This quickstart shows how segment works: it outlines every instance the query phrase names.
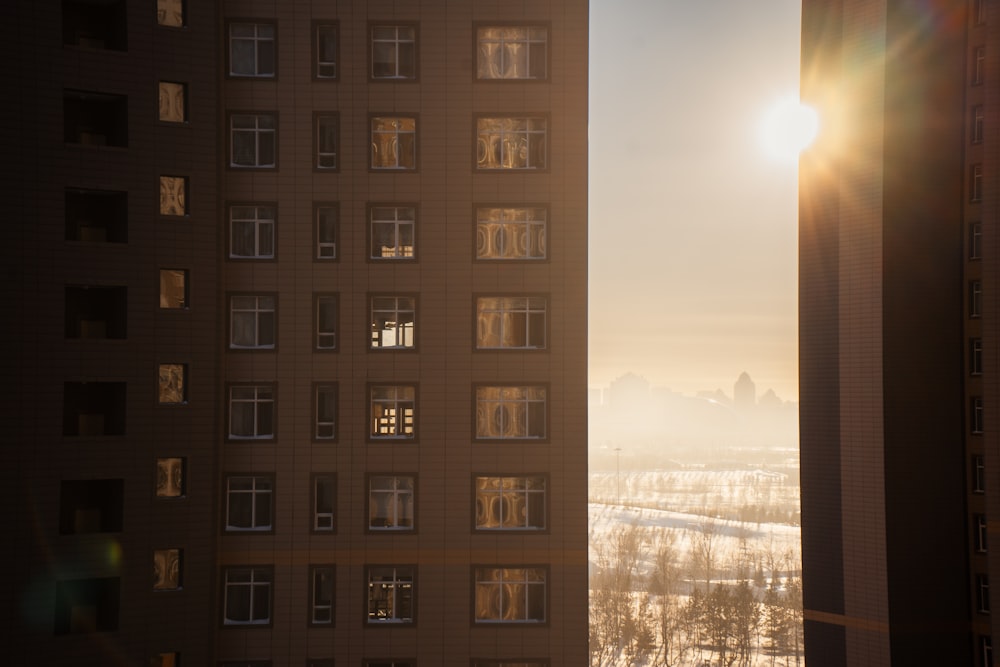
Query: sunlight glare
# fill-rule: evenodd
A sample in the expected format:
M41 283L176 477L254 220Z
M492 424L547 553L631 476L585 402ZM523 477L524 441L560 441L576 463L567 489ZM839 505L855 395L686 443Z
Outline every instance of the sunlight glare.
M815 110L800 103L797 97L786 97L774 104L764 116L761 126L761 143L767 155L777 160L789 162L797 160L801 152L811 144L816 137L819 129L819 119Z

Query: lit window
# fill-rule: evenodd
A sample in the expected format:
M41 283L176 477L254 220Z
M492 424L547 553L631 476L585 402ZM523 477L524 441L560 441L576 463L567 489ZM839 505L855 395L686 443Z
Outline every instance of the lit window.
M414 259L416 212L415 206L373 206L369 209L370 223L370 258L379 260L386 259Z
M320 350L337 350L338 299L337 295L324 294L315 296L315 316L316 320L315 349Z
M478 47L477 74L478 79L547 79L547 62L548 30L543 26L490 26L477 28Z
M159 307L166 309L186 309L188 305L188 289L187 270L181 269L160 269L160 290Z
M414 476L385 476L371 475L369 479L369 517L368 526L370 530L414 530L415 480Z
M312 566L311 571L311 578L312 582L310 600L310 625L334 625L334 593L335 571L334 565L329 566Z
M315 116L316 146L316 160L315 165L317 169L332 170L337 168L338 125L339 121L337 114L325 113Z
M386 25L379 25L371 27L371 79L415 79L417 70L416 28L412 26Z
M984 431L984 406L982 397L973 397L970 402L970 429L973 434L982 434Z
M415 408L416 402L416 390L415 386L397 385L375 385L370 387L370 425L369 438L374 439L414 439L416 434Z
M187 402L187 366L183 364L160 364L158 378L158 403L163 404L181 404Z
M983 349L982 338L972 338L969 342L969 370L971 375L981 375L983 367L982 357Z
M974 222L969 225L969 259L974 260L981 259L982 235L981 229L982 227L980 222Z
M275 345L275 296L230 296L230 324L231 330L230 349L272 349Z
M276 209L272 206L240 205L229 207L230 227L230 258L241 259L251 258L260 259L269 259L275 256L274 240L275 234Z
M187 121L186 106L186 87L183 83L159 81L159 120L164 122L181 123Z
M538 623L546 621L546 570L540 567L475 567L474 571L475 601L475 623Z
M370 124L371 132L371 146L370 165L372 169L379 170L385 169L392 170L416 170L416 117L383 117L377 116L371 118Z
M336 384L330 385L316 385L315 389L316 411L314 440L335 440L336 436L338 397L338 389Z
M238 168L274 168L276 164L276 123L274 114L230 114L230 145L231 143L230 166Z
M973 318L981 317L982 312L982 289L981 282L977 280L969 281L969 316Z
M272 439L274 435L274 388L270 385L236 385L230 387L230 399L229 410L230 414L229 439Z
M547 168L547 119L543 117L478 117L477 122L477 168L481 170L535 170Z
M159 211L161 215L170 216L183 216L187 214L186 203L187 180L185 177L171 176L160 176L159 182L160 192L160 198Z
M316 231L316 259L325 260L333 260L337 258L338 225L338 208L334 205L318 205L315 209Z
M990 614L989 579L988 575L982 574L976 574L977 604L978 613Z
M223 621L225 625L265 625L270 623L271 619L272 582L273 574L270 567L227 567L224 571L224 584L225 588Z
M156 462L156 482L155 495L159 498L180 498L185 496L185 458L158 458Z
M975 514L974 516L975 528L974 540L975 550L978 552L987 552L987 523L986 516L982 514Z
M477 330L476 349L544 349L546 345L546 328L547 298L539 296L505 296L503 297L477 297L476 302Z
M983 142L984 134L984 109L983 105L974 105L972 112L971 142L975 144Z
M371 349L413 349L415 345L415 319L416 301L415 297L403 296L372 296L371 301Z
M478 386L476 390L476 438L483 440L529 440L544 439L546 435L546 388L542 386Z
M314 76L319 79L336 79L338 74L337 70L338 50L338 25L334 22L314 25L315 53L316 58Z
M266 531L272 529L273 479L268 476L226 476L226 490L227 494L225 531Z
M985 79L985 46L978 46L973 48L973 60L971 82L975 86L983 83Z
M157 21L159 25L171 27L182 27L185 25L184 18L184 0L157 0Z
M275 77L275 28L274 24L258 23L230 23L229 28L230 50L230 76L241 77Z
M546 478L541 476L519 476L499 477L481 476L475 478L476 530L540 530L546 528Z
M972 458L973 492L978 493L985 493L985 460L983 455L974 455Z
M415 568L411 566L369 566L367 570L368 592L368 610L367 617L368 623L414 623L414 598Z
M181 588L182 549L158 549L153 552L154 569L153 590L176 590Z
M336 481L335 474L322 474L313 476L313 530L317 532L333 532L335 528L335 515Z
M177 652L169 652L167 653L158 653L153 655L150 660L150 667L179 667L180 663L180 654Z
M477 207L477 248L476 257L480 260L537 260L546 258L546 244L547 209L540 207Z

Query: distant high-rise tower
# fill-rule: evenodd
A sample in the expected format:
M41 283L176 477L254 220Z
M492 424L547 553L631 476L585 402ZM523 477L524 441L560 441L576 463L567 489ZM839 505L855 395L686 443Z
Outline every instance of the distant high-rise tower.
M756 390L754 382L746 372L742 372L737 380L734 384L734 398L733 403L735 408L739 410L749 410L756 406Z
M1 114L7 237L4 242L2 396L6 409L2 492L8 513L3 585L5 656L9 664L287 667L585 665L587 650L587 140L588 7L586 0L536 2L368 0L12 0L0 30L0 51L9 65Z
M991 615L990 577L1000 566L1000 526L1000 392L1000 330L997 217L1000 209L1000 5L992 0L804 0L802 8L802 99L819 110L823 126L820 140L802 158L800 168L800 402L803 566L807 665L991 665L997 615Z

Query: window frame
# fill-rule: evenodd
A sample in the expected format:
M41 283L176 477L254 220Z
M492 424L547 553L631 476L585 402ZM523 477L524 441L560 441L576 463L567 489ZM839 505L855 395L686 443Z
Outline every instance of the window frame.
M549 613L551 608L549 587L550 571L548 565L536 564L511 565L506 564L473 564L471 567L472 615L471 623L475 627L504 626L549 626ZM503 594L516 584L522 584L526 587L524 591L526 617L517 620L491 619L480 619L478 597L481 585L497 585L501 588L500 600L502 606ZM538 584L527 577L528 571L533 571L536 575L541 574L543 616L540 620L527 617L530 607L528 586ZM503 573L512 570L524 570L526 576L523 580L513 581L502 577ZM498 579L489 579L481 578L480 571L488 570L499 571L502 576ZM501 607L501 617L503 612Z
M253 293L231 292L227 293L228 313L227 323L229 344L227 350L232 351L247 351L278 350L278 293L271 292ZM237 312L246 313L254 313L254 345L239 345L234 342L235 329L234 324L234 299L251 298L257 299L254 309L242 308ZM271 337L272 343L261 344L261 315L271 313L272 326ZM260 299L272 299L271 310L261 307Z
M337 81L340 77L340 48L341 44L339 20L334 20L315 19L311 22L313 81ZM321 61L322 53L321 47L320 32L324 28L332 28L334 33L334 60L332 64L334 72L333 76L320 74L322 67L331 65L328 61Z
M985 514L980 513L973 514L973 544L975 552L983 554L988 552L988 525Z
M310 533L317 534L336 534L338 526L337 509L337 494L338 488L336 472L320 472L311 474L310 478L311 486L311 493L310 497L311 503L311 526ZM320 512L320 499L319 486L322 480L330 484L330 497L332 506L329 512ZM329 527L320 527L320 517L329 518Z
M236 80L276 80L278 76L278 23L276 19L270 18L228 18L226 22L226 78ZM234 72L233 45L234 41L233 26L254 26L254 36L237 36L242 40L249 40L253 42L254 67L252 73L244 73ZM270 42L272 52L271 73L261 73L261 57L260 42ZM270 39L260 37L259 33L261 26L271 26L272 35Z
M171 218L185 218L190 217L190 182L188 176L173 174L160 174L158 178L159 192L159 203L157 213L158 217ZM181 212L171 212L169 206L165 211L164 204L171 197L180 204ZM171 193L169 185L165 188L168 182L179 182L181 187L179 193L175 187Z
M190 273L189 269L169 267L160 267L158 270L160 285L159 306L158 311L190 311ZM164 278L173 275L179 274L183 276L183 299L181 305L175 306L163 305L164 301Z
M986 45L977 45L972 48L972 70L970 74L970 83L974 86L982 85L985 81L986 49Z
M312 564L309 568L309 607L308 626L313 627L327 627L332 628L336 627L336 565L332 563ZM317 603L317 575L326 574L329 578L329 605ZM318 608L328 609L329 617L328 621L317 620L317 612Z
M550 81L551 73L551 22L474 22L473 27L473 79L477 82L491 83L508 82L524 83L529 82L545 83ZM481 46L483 39L480 32L491 28L496 29L509 28L522 28L528 30L541 28L545 30L545 71L544 76L503 77L487 77L481 76L480 58L482 54ZM527 44L538 43L538 39L533 41L529 35L524 41L516 40L518 44ZM529 46L529 64L531 50Z
M338 262L340 258L339 248L340 242L340 209L339 202L318 201L313 203L314 245L313 260L317 262ZM334 217L333 224L333 241L324 240L321 234L323 227L321 221L321 215L322 211L332 211ZM322 255L323 248L332 248L332 255Z
M175 456L161 456L155 458L155 467L153 487L153 496L157 501L162 500L170 501L182 499L187 496L186 480L187 474L187 457ZM161 488L166 490L177 489L178 493L174 495L160 493ZM179 475L173 473L179 467ZM175 483L178 476L180 481ZM173 462L180 462L175 466Z
M473 249L473 260L477 262L490 263L494 262L511 263L540 263L549 261L548 248L550 244L550 208L548 204L531 203L504 204L500 203L478 203L473 206L473 221L476 239ZM537 237L541 241L539 245L542 254L538 256L501 254L492 256L481 254L481 247L494 244L481 243L481 238L495 235L499 232L502 238L504 248L517 245L516 240L508 238L515 235L512 229L525 226L524 236L529 239L528 246ZM506 219L502 212L500 219L495 221L483 216L486 212L495 210L506 211L542 211L544 215L543 219L527 219L527 212L524 220ZM482 229L494 224L498 230Z
M313 294L313 348L314 352L330 353L339 351L340 307L340 294L336 292L322 292ZM322 303L332 302L334 325L333 332L321 330L322 320L321 316L322 310ZM334 337L331 345L321 345L324 337Z
M333 173L339 172L341 163L340 156L341 143L340 136L340 113L336 111L313 111L313 168L314 172ZM332 119L334 140L334 148L332 152L321 150L321 144L324 136L321 132L323 119ZM323 157L333 155L333 166L326 166L322 164Z
M222 520L222 531L223 535L240 534L273 534L275 530L276 512L275 473L223 473L224 509ZM235 524L232 519L234 500L245 496L249 498L250 506L250 525L245 527ZM251 489L233 489L231 485L234 480L250 480ZM267 519L266 524L262 521L258 524L258 511L264 508L258 504L266 499ZM269 487L258 489L258 484L265 484Z
M550 439L550 424L551 418L549 412L551 396L550 385L546 383L533 382L517 383L506 382L488 383L474 383L472 394L472 440L477 443L512 444L548 443ZM498 407L505 403L525 404L525 430L530 433L534 430L531 423L532 414L529 406L533 403L540 403L543 417L543 434L539 436L502 436L488 435L479 435L482 430L479 423L480 415L480 391L488 389L543 390L543 398L540 400L529 397L522 399L506 399L502 396L496 400L488 399L481 399L490 403L496 403Z
M363 582L366 602L364 611L363 622L365 627L397 627L401 626L412 627L416 625L417 619L417 590L418 568L416 564L366 564ZM373 602L378 603L378 598L372 598L373 581L372 576L379 570L391 570L391 579L382 581L388 581L391 588L395 591L396 587L409 582L409 616L397 616L394 611L393 616L388 616L383 619L373 618L372 608ZM397 600L395 592L393 592L392 606L402 605ZM409 581L403 578L408 574Z
M473 297L472 309L474 314L473 335L473 349L479 352L543 352L549 350L549 332L550 328L549 305L549 295L544 293L521 293L515 294L475 293ZM524 320L523 325L524 345L503 345L506 329L505 324L508 319L523 314ZM500 327L499 342L495 345L484 345L484 327L489 328L486 321L489 314L497 315ZM541 313L541 335L542 341L540 345L532 345L533 333L537 335L538 324L532 325ZM496 308L490 309L487 302L492 300L501 302ZM514 307L519 299L524 300L524 309ZM520 327L511 324L515 329ZM541 302L541 310L537 307ZM491 337L486 335L487 340Z
M321 443L334 443L338 442L339 422L339 383L335 381L324 382L318 381L312 383L313 413L312 442ZM334 407L334 413L332 423L328 421L321 421L320 397L324 389L328 390L332 395ZM331 435L321 435L321 426L329 426Z
M406 444L419 442L419 388L418 383L390 382L373 382L367 384L367 415L368 423L366 441L370 443L393 443ZM399 428L394 426L392 433L383 435L377 432L375 409L376 399L374 395L378 389L395 389L395 397L382 399L383 403L391 404L398 413L401 404L412 403L412 424L409 435L405 435L405 414L403 420L402 427L404 434L398 434ZM399 390L411 389L413 396L412 401L399 398ZM394 414L391 418L395 421Z
M231 110L227 112L227 136L228 160L227 169L238 171L249 170L277 170L279 165L279 143L278 139L279 129L279 113L273 110L247 111ZM252 132L254 136L254 164L242 164L237 162L235 152L236 148L235 133L238 129L242 132ZM261 136L270 136L273 156L273 162L267 163L261 161ZM238 117L254 118L254 128L234 128L234 120ZM272 128L260 128L260 120L264 118L271 118Z
M162 0L157 0L157 26L160 27L174 29L181 29L187 26L187 0L179 0L175 4L180 5L181 9L180 24L168 23L164 22L166 16L164 8L162 11L164 12L161 18L161 6L166 7L167 3Z
M973 454L971 460L971 470L972 476L971 489L973 493L980 494L985 493L986 472L985 465L985 456L982 454Z
M550 479L547 473L474 473L472 477L472 532L479 534L500 534L514 533L547 534L549 530L549 491ZM512 488L509 492L504 486L504 480L520 480L526 482L533 480L541 480L542 484L540 491L528 488L526 483L523 489L524 500L523 507L528 509L525 513L524 525L504 526L504 510L508 507L503 498L509 494L521 494L522 489ZM480 523L480 493L488 490L481 486L481 480L497 480L499 484L495 493L489 494L499 496L501 509L499 525L492 527ZM542 525L538 526L530 525L532 503L531 498L540 496Z
M369 172L378 173L415 173L420 171L420 165L419 114L403 112L389 112L385 113L368 113L368 139L369 143L368 156L368 166ZM375 126L377 121L387 121L398 122L404 120L413 120L413 126L412 133L406 130L395 129L396 145L400 145L399 137L408 134L412 134L412 166L406 166L401 164L398 148L396 152L395 165L383 166L376 166L376 154L378 149L375 139L376 132L388 134L389 130L376 130Z
M157 406L183 406L188 404L189 400L189 364L177 362L162 362L157 364L158 373ZM164 367L180 367L180 390L181 398L177 401L164 401L163 397Z
M474 173L487 173L491 174L508 173L546 173L550 171L551 161L550 151L552 130L550 114L546 112L532 112L527 111L514 113L491 112L476 113L472 124L473 140L472 168ZM523 130L526 136L527 154L532 155L531 147L535 144L528 138L542 134L542 151L544 162L543 166L502 166L505 154L510 152L503 149L505 133L502 129L497 140L499 147L498 161L501 166L480 166L489 152L489 146L494 142L488 141L480 142L485 133L480 127L480 122L485 120L528 121L544 121L544 130L540 132L530 127ZM485 156L480 160L480 152ZM482 145L487 148L481 150Z
M365 531L372 534L385 533L417 534L417 514L418 474L409 472L398 472L380 473L366 473L366 486L367 490L365 506L366 525ZM379 504L372 497L377 493L392 496L385 506L393 508L386 511L396 516L386 518L392 521L383 526L373 525L375 507ZM398 511L400 499L409 496L409 518L404 510L401 516ZM392 479L392 488L373 488L373 482L382 479ZM410 484L409 489L399 487L400 482L406 483L408 480ZM404 524L408 517L410 525Z
M969 237L968 260L981 260L982 256L982 225L980 221L974 221L969 224Z
M183 590L183 572L184 550L178 546L162 549L154 548L152 553L154 568L154 579L152 590L156 593L176 592ZM160 559L164 560L171 571L176 571L175 577L170 577L169 573L164 574L160 566ZM174 559L170 560L173 553ZM172 579L173 585L169 585Z
M969 403L969 430L972 435L982 435L984 432L984 423L985 413L984 404L982 396L971 396Z
M368 351L377 353L390 352L415 352L419 350L419 339L418 335L419 325L418 315L419 311L419 293L368 293L369 328ZM381 339L384 331L392 331L397 339L402 338L404 344L390 345L376 344L376 338ZM409 338L411 343L406 345L406 321L400 321L400 314L410 313L412 317ZM392 299L395 305L390 309L383 307L376 308L376 301ZM383 319L381 324L376 315L377 314L392 314L396 316L395 320ZM410 299L412 304L412 309L408 310L400 305L401 299ZM395 321L395 327L391 329L384 328L384 322Z
M989 590L989 575L985 573L975 573L974 578L975 582L976 600L976 611L980 614L987 615L991 614Z
M980 318L982 314L983 299L982 284L981 280L970 280L968 284L968 310L969 318Z
M406 202L380 203L369 202L366 206L366 217L367 221L366 230L367 261L371 263L398 262L416 262L418 258L418 236L420 212L419 204ZM384 255L376 255L374 246L376 237L374 212L381 209L394 210L394 219L381 218L377 221L381 225L393 225L394 248L396 254L388 256ZM402 243L403 227L409 225L412 244L410 255L404 255L406 246ZM412 218L400 218L400 213L408 210L412 212Z
M984 139L985 121L984 106L981 104L972 105L971 120L971 136L970 143L974 145L981 144Z
M227 383L226 388L226 442L273 442L277 440L277 402L278 388L276 382L240 382L236 383ZM251 388L255 390L253 399L239 399L239 402L253 402L254 435L245 435L233 434L233 390ZM270 414L271 433L256 434L261 425L260 404L270 404L271 416ZM259 398L260 389L269 389L271 396L270 400Z
M972 376L980 376L983 372L983 341L981 337L969 337L969 374Z
M239 262L248 261L277 261L277 242L278 206L277 202L234 202L226 202L228 234L228 244L227 260ZM242 254L236 254L237 224L251 226L253 231L253 243L255 254L248 255ZM234 217L237 209L254 209L253 217ZM270 254L263 253L261 248L266 246L267 236L264 230L269 230ZM261 213L270 210L272 218L265 218Z
M271 627L274 619L274 567L270 565L251 565L233 565L223 566L220 578L220 583L222 587L222 601L219 608L223 611L220 623L223 628L230 628ZM250 589L247 607L249 612L250 620L232 620L228 618L230 602L230 586L241 586L248 583ZM253 620L254 613L253 608L257 598L254 593L257 585L262 587L266 586L267 602L266 619L257 621ZM250 582L230 582L230 575L241 572L249 572ZM256 577L260 577L259 583Z
M983 196L984 176L983 165L979 163L970 164L969 171L969 201L972 203L978 203L982 202Z
M420 66L420 38L419 23L412 21L369 21L367 33L368 59L368 81L382 83L414 83L419 82ZM376 41L375 30L391 28L396 29L396 38L391 42L396 45L393 50L395 63L393 75L375 75L375 47ZM412 74L400 74L400 44L412 43L399 38L398 32L400 28L409 28L413 30L413 70Z
M188 87L187 82L158 79L157 86L158 98L157 121L162 124L175 127L188 125L190 120L189 116ZM180 108L181 120L175 120L168 118L164 118L164 109L170 110L173 106L171 103L164 105L164 98L170 100L172 94L168 88L165 92L165 86L178 86L181 94L181 103Z

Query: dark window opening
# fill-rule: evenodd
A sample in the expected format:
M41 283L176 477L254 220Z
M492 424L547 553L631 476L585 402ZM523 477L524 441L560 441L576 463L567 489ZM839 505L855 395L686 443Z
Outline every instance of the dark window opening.
M118 629L119 615L119 596L120 582L119 578L96 578L64 581L57 582L56 587L54 630L56 635L113 631Z
M110 339L125 339L127 327L127 288L123 286L113 287L81 286L67 286L65 292L65 333L67 338Z
M64 535L121 532L123 525L123 479L105 479L103 480L62 480L60 490L60 505L59 532Z
M127 192L77 189L66 189L65 194L65 210L66 240L75 241L121 243L126 243L128 239L127 206Z
M63 434L69 436L125 435L126 418L126 382L66 382L64 388Z
M63 0L62 5L63 35L63 43L67 45L99 49L127 51L126 3L122 0Z
M66 143L88 145L126 147L128 142L127 113L127 96L84 91L66 90L64 94L64 139Z

